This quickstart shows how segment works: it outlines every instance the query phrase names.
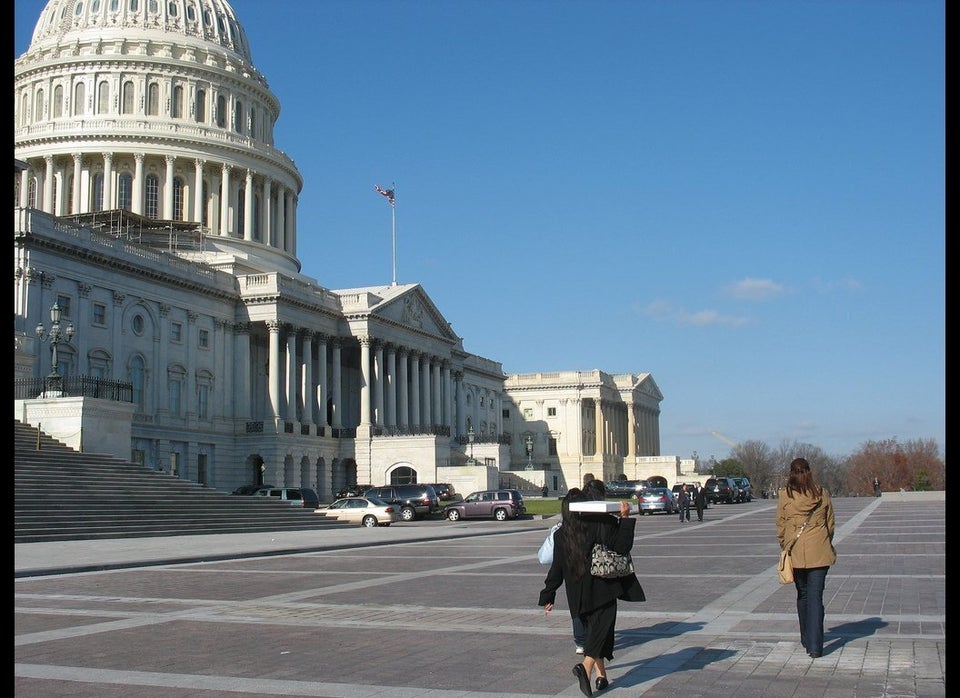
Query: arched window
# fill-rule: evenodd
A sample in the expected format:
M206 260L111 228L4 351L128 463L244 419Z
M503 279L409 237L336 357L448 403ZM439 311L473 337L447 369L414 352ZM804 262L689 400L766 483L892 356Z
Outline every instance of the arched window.
M119 176L118 183L118 207L127 211L131 210L132 196L132 175L128 173L124 173Z
M185 220L183 211L184 181L181 177L175 177L173 181L173 220Z
M109 114L109 83L106 81L101 81L98 87L97 104L97 114Z
M74 92L73 106L72 104L73 115L83 115L85 112L85 83L79 82L75 85Z
M53 96L53 102L52 106L53 110L53 118L60 118L63 114L63 88L61 85L57 85L54 89Z
M186 377L186 371L181 365L173 365L168 368L167 377L168 399L168 410L171 416L183 416L182 391Z
M74 176L75 175L71 174L67 177L66 184L66 193L67 201L65 213L69 214L74 212L73 188Z
M159 186L159 179L156 174L150 173L145 180L146 187L145 196L145 214L147 218L156 219L159 217L158 212Z
M134 98L135 94L134 89L134 85L132 81L127 81L123 83L121 92L122 98L121 114L134 114Z
M44 92L42 88L36 91L34 115L34 122L42 121L44 117Z
M103 211L104 175L101 173L97 173L93 176L92 199L92 211Z
M30 105L29 94L27 91L22 92L19 106L20 108L20 125L25 126L29 124L29 115L30 111L29 106Z
M243 107L242 102L238 100L235 104L234 115L234 129L237 133L244 134L243 121Z
M32 175L29 179L28 192L28 200L27 204L29 208L37 208L37 202L39 186L37 177Z
M203 123L206 121L206 92L202 89L198 89L196 93L195 108L196 122Z
M226 101L224 95L218 95L216 102L216 111L215 118L217 127L224 128L226 125L225 121L226 119Z
M173 87L171 105L171 118L182 118L183 114L183 87L179 85Z
M256 109L252 107L250 111L250 127L249 134L251 138L257 138L258 136L257 130Z
M133 357L130 362L128 370L128 376L129 380L132 384L133 394L133 401L139 411L143 412L144 408L145 386L146 376L144 359L138 355Z
M156 83L151 83L148 85L147 96L147 115L155 116L159 115L159 85Z

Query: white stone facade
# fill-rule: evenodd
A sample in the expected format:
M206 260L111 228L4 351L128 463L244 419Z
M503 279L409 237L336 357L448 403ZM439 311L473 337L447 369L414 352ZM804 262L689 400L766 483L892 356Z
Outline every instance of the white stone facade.
M562 491L581 467L613 475L636 455L659 454L659 392L651 377L586 373L582 395L553 384L534 387L525 376L506 377L499 362L471 354L418 283L332 290L303 273L297 254L297 204L303 181L292 159L273 145L273 129L281 107L252 60L242 28L225 0L50 0L39 19L30 48L15 61L14 115L15 153L15 378L26 382L50 374L52 355L34 334L56 302L77 333L59 346L57 368L62 375L131 383L134 397L128 456L150 467L225 490L253 482L314 487L323 501L348 482L453 482L461 492L506 484ZM532 435L539 473L526 471L525 436ZM546 414L557 398L560 416ZM554 432L560 451L550 454Z

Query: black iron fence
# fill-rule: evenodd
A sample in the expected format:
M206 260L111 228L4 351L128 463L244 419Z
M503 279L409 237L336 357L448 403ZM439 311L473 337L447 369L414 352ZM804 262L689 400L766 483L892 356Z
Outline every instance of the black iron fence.
M22 379L14 379L14 399L34 399L43 397L46 392L56 390L57 396L66 397L87 397L122 402L133 402L133 385L129 382L117 381L87 376L59 377L56 387L52 386L49 377Z

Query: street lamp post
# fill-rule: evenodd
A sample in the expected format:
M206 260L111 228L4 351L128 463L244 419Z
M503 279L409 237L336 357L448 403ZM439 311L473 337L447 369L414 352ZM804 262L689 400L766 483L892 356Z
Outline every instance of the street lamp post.
M473 446L475 438L475 433L471 423L467 429L467 437L470 448L470 464L473 464L474 462Z
M51 355L52 371L46 376L44 392L60 393L62 378L58 371L58 345L63 342L69 342L75 332L72 322L65 330L61 329L62 310L56 301L50 310L51 327L48 333L42 323L38 324L35 331L40 342L48 341L51 345Z

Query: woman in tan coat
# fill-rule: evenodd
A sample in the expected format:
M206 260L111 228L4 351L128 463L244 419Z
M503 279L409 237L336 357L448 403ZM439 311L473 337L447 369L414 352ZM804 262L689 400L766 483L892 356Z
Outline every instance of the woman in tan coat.
M824 620L823 594L828 568L836 562L836 554L833 544L835 516L829 492L817 484L806 459L798 457L791 462L788 484L778 491L778 504L776 525L777 535L781 550L796 539L790 554L794 572L794 581L797 592L797 607L802 645L812 659L821 657L823 652Z

